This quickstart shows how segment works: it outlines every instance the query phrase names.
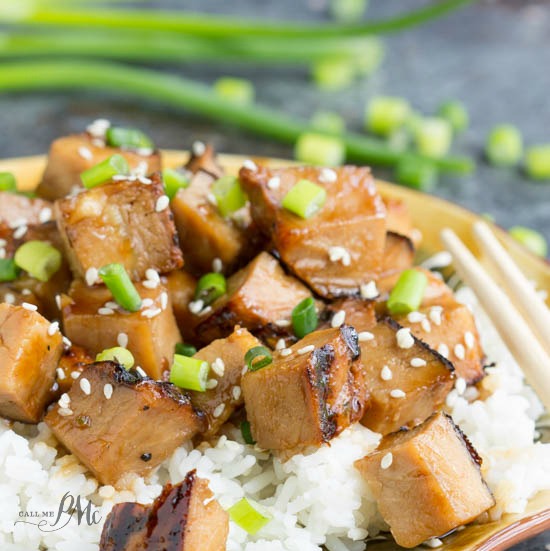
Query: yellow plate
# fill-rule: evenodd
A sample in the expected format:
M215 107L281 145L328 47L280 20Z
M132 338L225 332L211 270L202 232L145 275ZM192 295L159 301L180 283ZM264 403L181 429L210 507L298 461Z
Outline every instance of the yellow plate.
M505 549L513 544L550 528L550 491L540 493L530 501L526 511L519 515L506 515L498 522L470 526L445 538L441 551L496 551ZM480 219L478 215L449 202L405 188L382 182L378 182L379 189L385 196L402 199L406 202L411 213L415 227L422 231L424 249L435 252L442 249L439 237L440 229L445 226L452 228L488 269L472 235L471 228L474 222ZM546 261L535 256L522 247L504 231L494 225L493 229L502 243L522 269L527 277L536 282L538 288L550 290L550 266ZM9 171L14 173L22 189L32 190L38 183L45 165L45 156L23 158L0 161L0 171ZM186 152L168 151L163 153L163 163L169 167L181 166L189 156ZM220 155L219 159L229 172L236 172L240 167L245 157L232 155ZM258 163L282 166L288 165L289 161L252 157ZM377 550L396 549L395 542L373 542L372 547Z

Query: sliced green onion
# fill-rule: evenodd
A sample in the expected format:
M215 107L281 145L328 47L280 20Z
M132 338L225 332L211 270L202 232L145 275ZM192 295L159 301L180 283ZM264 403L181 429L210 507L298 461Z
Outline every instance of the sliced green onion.
M297 215L304 219L309 218L318 213L325 203L327 194L324 188L306 179L300 179L287 193L281 203L282 207Z
M154 148L154 142L144 133L141 130L133 128L109 127L106 133L106 142L108 146L136 149L150 149Z
M43 241L29 241L20 246L15 253L14 258L15 264L27 272L30 276L43 282L46 282L60 269L62 261L62 255L58 250L48 243Z
M265 525L271 520L271 516L265 508L253 500L247 498L243 498L227 510L231 519L231 520L250 534L255 534Z
M272 363L272 356L271 351L267 348L263 346L256 346L246 352L244 359L248 367L249 371L256 371L261 369Z
M335 20L346 22L355 22L363 17L368 7L368 0L331 0L329 6L330 13Z
M521 159L523 152L523 142L521 134L517 128L511 125L499 125L492 130L488 137L486 145L486 155L489 162L495 166L504 167L515 166Z
M85 188L90 189L109 181L116 175L127 175L130 171L129 166L125 158L121 154L116 154L85 171L81 175L81 179Z
M359 76L370 76L380 67L385 55L385 47L383 42L377 37L371 36L373 37L366 37L362 43L361 48L361 55L355 59L356 69Z
M334 112L326 111L317 111L311 119L311 125L317 130L333 134L342 134L345 130L345 120L341 116Z
M226 280L223 274L213 272L203 275L197 282L194 299L197 300L202 300L204 305L207 306L226 293L227 287Z
M165 193L171 201L180 189L186 188L191 184L187 173L181 170L167 168L162 171Z
M312 297L308 297L299 303L292 311L292 323L294 332L297 337L301 339L316 329L318 324L318 318L314 299Z
M546 145L539 145L528 148L525 158L525 169L528 176L533 179L542 180L550 179L550 144Z
M240 425L240 427L241 433L246 444L251 445L255 445L256 443L252 436L250 422L248 421L242 421Z
M542 257L546 257L548 253L548 247L546 239L541 233L529 228L521 226L514 226L509 230L509 234L528 249L535 254Z
M197 349L193 346L189 344L183 343L177 343L175 347L175 354L190 357L197 353Z
M251 81L242 78L226 77L220 77L214 84L213 89L220 97L240 105L248 105L254 103L255 94L255 90Z
M218 210L223 217L226 217L245 206L247 200L247 196L242 190L239 179L230 175L226 175L216 180L211 186L211 190L216 199L216 202Z
M455 100L451 100L441 104L438 109L438 115L449 122L455 134L458 134L466 130L469 124L469 115L463 103Z
M450 124L446 119L435 117L429 117L421 120L416 126L414 137L417 151L421 154L433 158L440 158L447 154L452 143L452 128Z
M10 172L0 172L0 191L16 191L17 187L16 179L14 175Z
M16 280L19 274L19 270L13 258L0 258L0 282L6 282Z
M309 132L300 135L297 140L295 145L294 152L295 158L299 161L314 165L336 166L343 163L345 159L345 146L341 138L335 136L331 136Z
M206 385L210 368L208 362L201 360L181 355L175 354L169 377L170 382L181 388L203 392L206 390Z
M367 130L375 134L387 137L406 123L411 111L409 103L403 98L387 96L379 96L374 98L368 103L365 114L365 125Z
M431 191L436 187L438 173L436 165L429 160L416 157L404 157L399 163L396 170L396 176L398 183L414 189L425 191Z
M388 299L387 304L388 311L392 314L406 314L417 310L421 304L428 281L425 274L415 269L408 269L401 274L395 286L391 292Z
M346 56L331 56L324 59L314 62L312 66L312 77L314 82L320 89L333 91L343 89L349 87L355 79L357 74L357 67L353 60Z
M96 362L108 361L112 361L117 363L121 365L128 370L132 368L135 362L134 358L132 354L128 349L121 347L114 347L112 348L103 350L103 351L96 355Z
M115 300L121 307L130 312L137 312L141 307L142 301L140 296L123 265L119 263L113 263L103 266L99 271L99 275L112 294Z

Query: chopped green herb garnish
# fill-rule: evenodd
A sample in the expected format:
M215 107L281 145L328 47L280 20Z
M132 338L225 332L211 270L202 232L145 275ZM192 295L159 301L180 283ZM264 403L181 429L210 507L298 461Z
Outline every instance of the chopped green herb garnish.
M216 200L216 204L221 216L226 217L245 206L247 200L247 196L242 190L239 179L233 176L227 175L216 180L211 186L211 190Z
M250 534L254 534L258 531L271 520L271 516L265 508L253 500L247 498L243 498L230 508L228 510L231 520Z
M132 128L111 127L106 130L106 140L107 146L136 149L154 149L154 142L144 133L141 130Z
M261 369L272 363L272 356L271 351L267 348L263 346L257 346L247 351L245 355L244 360L248 367L249 371L256 371Z
M250 422L248 421L242 421L240 425L240 427L241 433L246 444L251 445L255 445L256 443L252 436Z
M112 294L115 300L121 307L130 312L135 312L141 309L142 301L140 296L123 265L119 263L113 263L102 267L99 271L99 275Z
M499 125L492 130L488 137L486 145L486 153L488 161L495 166L504 167L514 166L518 164L523 154L523 140L521 134L517 128L511 125Z
M528 176L533 179L540 180L550 180L550 144L533 146L527 149L525 157L525 169Z
M301 339L316 329L318 324L318 317L314 300L312 297L308 297L299 303L292 311L292 324L295 335Z
M103 350L102 352L96 355L96 362L107 361L112 361L117 363L123 366L127 370L131 369L134 365L135 360L132 354L128 349L121 347L115 347Z
M43 241L28 241L19 247L15 253L14 260L16 265L27 272L30 276L43 282L46 282L60 269L62 261L62 255L57 249L48 243Z
M452 143L452 128L450 124L446 119L434 117L429 117L419 121L415 129L414 137L417 151L422 155L434 158L440 158L447 154Z
M305 179L301 179L288 191L282 201L282 207L291 212L304 219L310 218L319 212L325 203L327 194L325 189L317 184Z
M197 353L197 349L193 346L189 344L183 343L177 343L175 347L175 353L179 355L190 357Z
M458 134L464 131L468 128L469 120L469 115L464 105L460 101L453 100L442 103L439 107L438 112L439 117L447 120L450 124L455 134Z
M15 262L13 258L0 258L0 282L6 282L13 281L18 278L19 273L19 269Z
M401 274L395 286L388 297L387 306L389 312L396 315L409 313L418 309L422 301L426 287L428 282L425 274L418 270L412 269L408 269Z
M181 388L202 392L206 391L206 385L210 368L208 362L198 359L176 354L171 367L169 378L170 382Z
M218 298L225 294L227 289L227 285L226 280L223 274L213 272L204 275L198 280L194 297L195 300L202 300L204 305L206 306L214 302Z
M188 187L190 183L189 175L185 172L181 170L167 168L162 171L165 193L171 201L180 189L184 189Z
M6 191L13 192L17 190L17 184L15 176L10 172L0 172L0 191Z
M545 237L540 233L535 230L521 226L514 226L509 230L509 234L520 243L536 255L543 257L546 257L548 253L548 246Z
M404 98L385 96L374 97L368 104L365 113L365 125L367 130L375 134L387 137L400 128L404 126L411 112L409 103Z
M232 77L220 77L214 84L214 90L220 97L239 105L251 105L254 101L255 93L254 86L251 81L245 79Z
M129 166L125 158L119 154L115 154L87 170L81 174L81 179L85 188L90 189L110 181L115 175L128 175L130 172Z

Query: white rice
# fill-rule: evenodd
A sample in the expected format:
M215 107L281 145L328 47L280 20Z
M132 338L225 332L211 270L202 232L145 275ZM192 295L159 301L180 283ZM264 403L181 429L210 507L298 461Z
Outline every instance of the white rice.
M16 424L10 429L8 422L0 421L0 550L5 551L27 551L44 548L61 551L97 551L103 522L89 527L84 521L79 527L75 515L65 527L50 533L43 533L36 526L14 522L18 520L40 521L20 517L20 511L56 511L65 492L81 496L83 508L89 499L97 506L103 521L114 504L126 501L149 503L160 493L163 483L179 483L191 468L210 481L210 487L223 508L228 508L244 496L250 497L268 508L273 519L253 537L231 522L227 551L319 551L322 544L330 551L362 551L366 546L364 539L386 528L368 488L353 466L353 462L375 449L380 437L357 423L327 445L308 455L298 455L283 464L267 452L244 445L239 431L231 430L220 438L215 447L203 446L194 450L189 446L182 446L147 480L130 475L116 492L111 486L100 487L72 455L59 456L54 438L43 422L37 428ZM518 513L523 511L529 499L541 490L550 489L550 444L535 443L535 420L544 411L533 391L524 384L523 375L468 289L461 289L456 296L474 309L487 356L498 365L490 369L482 384L484 389L493 393L484 401L466 401L476 390L468 389L463 397L454 389L448 399L449 410L483 457L483 473L498 502L489 515L497 519L503 512Z

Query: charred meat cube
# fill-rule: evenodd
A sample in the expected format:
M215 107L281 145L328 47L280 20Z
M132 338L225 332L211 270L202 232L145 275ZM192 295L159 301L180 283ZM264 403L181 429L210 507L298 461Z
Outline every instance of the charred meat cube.
M204 416L193 408L188 397L170 383L154 381L141 375L135 370L127 370L114 362L98 362L87 367L70 390L46 415L45 421L58 440L86 466L102 484L115 484L125 473L135 473L143 477L173 453L177 447L205 428Z
M235 331L226 338L216 340L196 353L193 357L209 363L211 367L209 375L209 380L206 392L189 391L191 399L194 406L203 411L208 422L208 429L204 437L213 436L237 408L243 404L242 392L240 386L245 354L252 348L263 344L245 329L236 327ZM208 387L216 384L212 388Z
M200 169L193 177L188 188L180 189L172 200L171 205L182 251L186 267L193 275L201 275L212 270L213 262L219 258L224 273L229 274L237 267L247 261L253 255L254 245L254 232L249 232L250 218L246 207L242 209L244 217L240 220L222 217L217 208L209 199L211 195L211 186L216 179L213 175Z
M361 343L361 358L366 384L370 394L370 405L361 421L363 425L376 432L387 434L405 426L413 426L423 421L444 405L446 397L452 388L455 380L453 365L427 345L412 336L409 331L390 319L384 319L365 336Z
M412 241L409 237L392 232L388 232L386 236L383 261L383 267L377 282L378 291L382 294L389 292L395 285L400 276L403 271L412 267L414 261L415 249Z
M252 435L260 447L287 453L298 453L311 446L318 446L329 441L350 425L361 418L368 401L368 395L358 360L360 354L357 333L350 325L338 328L315 331L291 347L288 356L283 352L276 353L271 364L259 370L246 372L241 381L247 416L251 426Z
M377 324L375 306L374 301L350 297L336 300L327 305L321 316L323 323L319 328L329 327L334 323L338 323L338 317L343 317L346 324L352 326L359 332L369 330Z
M41 418L48 401L50 390L54 382L57 364L63 350L62 337L59 331L37 312L27 308L0 303L0 415L14 420L36 424Z
M153 289L147 288L139 283L135 285L143 301L141 310L134 312L128 312L119 307L106 287L88 287L80 281L75 281L71 287L69 294L62 297L61 306L64 332L69 339L76 344L85 348L93 357L101 351L124 343L134 356L136 364L140 366L154 379L161 379L172 363L175 345L182 340L173 314L168 294L162 284Z
M53 206L50 202L37 198L30 198L24 195L8 192L0 192L0 223L4 223L11 228L16 228L21 226L36 225L50 221L53 216Z
M204 144L201 142L195 142L191 150L191 154L189 159L185 166L186 169L192 173L195 174L201 171L207 172L216 178L220 178L225 172L217 160L215 150L211 144Z
M297 279L285 273L278 261L268 253L262 252L251 263L227 279L227 293L212 303L210 314L203 314L204 319L197 327L197 334L206 342L229 335L236 324L246 328L260 338L268 340L291 335L291 315L293 308L303 300L311 296L311 292ZM269 292L265 292L267 284Z
M448 415L437 413L412 430L402 430L384 437L377 450L354 464L367 482L376 499L382 516L389 525L396 542L403 547L412 548L432 537L441 536L459 526L470 522L494 505L494 500L480 472L481 459L467 439Z
M225 551L229 527L229 518L209 489L207 481L198 477L194 471L190 471L179 485L166 484L160 496L149 507L135 503L123 503L115 505L105 522L100 543L100 551L143 551L147 550L164 551Z
M70 264L75 276L84 279L89 269L98 269L110 263L122 263L134 281L145 279L145 272L150 268L162 273L169 272L181 267L183 262L171 213L167 203L163 205L164 189L159 176L154 174L152 184L145 184L138 181L118 181L93 188L77 195L60 200L55 203L56 218Z
M40 184L37 189L38 196L52 201L67 196L75 189L82 188L81 173L115 154L119 154L125 157L131 170L138 171L143 175L150 174L161 170L161 157L159 151L140 151L110 147L105 145L103 140L95 138L85 132L84 134L65 136L54 141L50 148L47 165Z
M386 228L386 211L382 200L378 194L369 169L347 166L335 170L306 167L295 167L279 169L269 169L261 167L256 170L241 168L240 177L251 202L252 217L266 236L270 238L282 261L290 270L323 297L333 298L338 296L358 294L361 285L378 278L382 269ZM292 187L304 179L324 187L327 195L326 201L318 213L306 220L281 207L283 199Z
M414 228L412 220L407 204L402 200L385 196L382 192L382 196L387 212L387 231L406 236L411 239L416 249L420 243L422 237L419 231Z

